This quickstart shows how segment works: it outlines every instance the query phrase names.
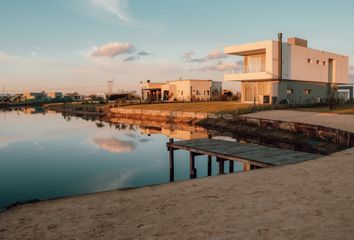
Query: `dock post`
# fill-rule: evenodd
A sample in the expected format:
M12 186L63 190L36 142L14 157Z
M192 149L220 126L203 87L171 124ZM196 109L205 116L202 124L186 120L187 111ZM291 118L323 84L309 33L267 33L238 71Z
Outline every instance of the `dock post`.
M229 161L229 173L233 173L234 171L234 161L230 160Z
M220 158L217 158L217 159L219 163L219 174L224 174L224 159Z
M208 155L208 176L211 176L212 172L212 156Z
M174 180L174 151L173 147L169 147L169 155L170 171L170 182L173 182ZM170 144L173 144L174 140L173 138L170 138L169 141Z
M211 176L212 174L212 156L208 155L208 176ZM208 139L212 139L212 135L210 134L208 134Z
M193 152L190 152L190 178L193 179L197 177L197 171L195 167L195 156Z

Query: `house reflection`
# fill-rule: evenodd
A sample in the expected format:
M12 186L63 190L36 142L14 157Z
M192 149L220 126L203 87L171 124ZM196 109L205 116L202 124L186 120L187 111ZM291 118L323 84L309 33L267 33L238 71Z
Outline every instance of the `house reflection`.
M140 120L125 118L110 118L108 122L115 124L125 124L139 126L141 133L149 135L158 134L162 134L170 138L174 138L184 140L188 140L200 138L208 138L208 132L205 128L198 126L190 124L184 123L174 123L160 122L145 120Z

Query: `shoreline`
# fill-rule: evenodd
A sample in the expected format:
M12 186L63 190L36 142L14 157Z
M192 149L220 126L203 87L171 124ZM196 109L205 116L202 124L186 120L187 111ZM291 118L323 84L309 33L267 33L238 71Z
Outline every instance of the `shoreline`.
M0 230L4 239L12 238L39 239L65 239L69 238L88 239L111 239L117 236L126 239L144 239L148 238L161 239L193 239L197 238L250 239L280 239L289 238L312 239L350 239L354 230L351 227L354 222L352 201L354 185L350 178L354 173L353 164L354 148L326 157L297 164L218 176L125 190L117 190L40 202L19 206L0 213Z
M318 159L290 165L217 176L124 190L116 190L21 205L0 213L0 239L65 239L69 238L86 239L128 239L194 239L199 238L246 239L350 239L354 233L353 199L354 195L354 147ZM331 116L314 114L305 118L298 112L292 112L291 118L296 120L296 116L304 122L316 120L320 122L331 120L332 126L349 128L354 133L354 125L350 123L354 120L354 116ZM278 117L283 119L288 112L277 112ZM272 113L257 113L261 118Z

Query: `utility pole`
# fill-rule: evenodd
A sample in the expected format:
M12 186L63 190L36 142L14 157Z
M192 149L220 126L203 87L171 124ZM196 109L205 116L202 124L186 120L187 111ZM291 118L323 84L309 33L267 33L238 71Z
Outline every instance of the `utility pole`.
M113 92L113 85L114 81L113 80L109 80L108 82L107 80L107 95L111 95Z

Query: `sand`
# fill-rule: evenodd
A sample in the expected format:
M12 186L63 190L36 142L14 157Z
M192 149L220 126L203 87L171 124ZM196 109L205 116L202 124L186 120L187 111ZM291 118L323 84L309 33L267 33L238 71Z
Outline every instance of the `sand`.
M354 148L318 159L297 164L238 173L129 190L113 191L23 205L0 213L0 239L198 239L353 239L354 235ZM338 120L335 116L334 123Z

